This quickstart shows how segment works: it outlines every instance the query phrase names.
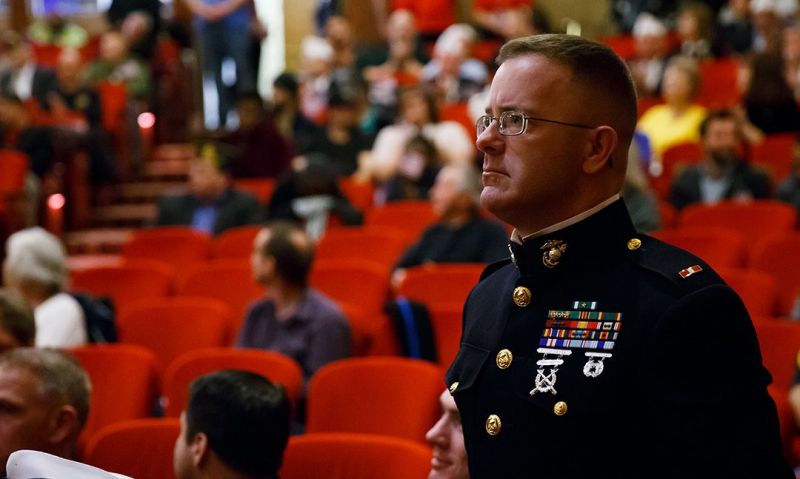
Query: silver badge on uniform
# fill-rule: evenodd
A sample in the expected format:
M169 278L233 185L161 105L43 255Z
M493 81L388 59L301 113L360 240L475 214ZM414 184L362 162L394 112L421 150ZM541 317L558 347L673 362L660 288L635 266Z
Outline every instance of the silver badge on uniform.
M594 352L586 352L585 355L588 359L583 368L583 374L587 377L595 378L601 375L605 367L603 361L607 358L612 356L612 353Z
M536 361L538 366L534 389L528 393L532 396L538 393L546 393L557 394L555 386L557 379L556 375L559 368L564 362L563 356L568 356L572 354L572 350L545 348L538 348L537 352L543 355L542 359ZM549 355L554 355L556 358L548 358Z

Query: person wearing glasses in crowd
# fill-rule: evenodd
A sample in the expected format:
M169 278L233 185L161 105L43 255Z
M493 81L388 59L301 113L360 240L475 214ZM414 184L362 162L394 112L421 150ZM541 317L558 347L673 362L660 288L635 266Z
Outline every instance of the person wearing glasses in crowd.
M636 121L636 96L631 77L622 60L601 44L570 35L541 35L511 40L501 49L485 115L477 121L477 146L483 154L482 206L513 226L509 259L489 265L466 301L460 350L446 375L448 387L460 411L471 478L754 478L792 478L782 454L776 409L766 390L770 378L762 363L753 325L741 300L706 263L693 255L636 232L620 196L629 147Z

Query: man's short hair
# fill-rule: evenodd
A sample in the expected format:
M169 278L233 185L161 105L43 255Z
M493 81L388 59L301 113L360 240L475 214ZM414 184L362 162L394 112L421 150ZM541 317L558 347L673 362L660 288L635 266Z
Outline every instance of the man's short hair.
M611 100L614 110L608 112L610 118L615 119L619 123L615 129L620 137L620 143L625 142L625 146L630 143L637 120L637 99L635 86L630 73L624 61L608 47L597 42L573 35L557 34L541 34L512 40L503 45L497 58L497 64L500 65L509 59L531 54L541 55L554 62L561 63L572 71L572 81L577 82L599 99L605 97Z
M9 237L6 244L6 257L3 272L19 283L31 283L39 285L44 289L48 296L59 292L64 289L67 281L66 254L65 248L58 238L40 227L34 227L16 232Z
M270 234L268 240L264 246L263 254L273 258L277 275L283 280L300 287L306 286L313 259L313 249L309 242L306 246L298 245L297 240L297 235L306 235L301 229L289 222L276 222L268 225Z
M711 123L715 121L733 121L736 125L736 132L739 137L741 137L740 126L741 126L738 118L734 112L728 109L719 109L708 112L706 116L700 124L699 129L701 138L704 138L708 130Z
M65 352L54 349L30 348L15 348L0 355L0 368L26 370L38 379L41 396L56 405L72 405L77 412L78 422L81 428L85 425L88 416L90 405L91 384L88 375L75 358Z
M278 471L289 436L290 420L290 405L284 389L255 373L237 370L225 370L200 377L191 384L189 392L189 402L186 412L186 442L190 442L196 434L202 433L207 436L209 446L224 464L239 472L257 477L270 477Z
M7 289L0 289L0 329L4 329L16 340L19 345L28 346L32 346L34 342L36 330L33 312L29 306L22 297Z

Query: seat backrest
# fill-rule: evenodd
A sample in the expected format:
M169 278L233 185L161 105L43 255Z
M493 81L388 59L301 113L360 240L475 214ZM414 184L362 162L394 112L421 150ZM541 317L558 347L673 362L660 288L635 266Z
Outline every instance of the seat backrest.
M328 479L422 479L429 474L432 454L431 449L415 442L396 438L359 434L320 433L322 434L307 434L291 437L285 453L280 474L281 479L317 479L321 477Z
M173 226L137 230L133 233L127 242L123 244L122 253L124 258L139 258L159 260L172 265L177 269L188 264L194 264L208 259L210 252L212 239L210 235L194 230L188 227Z
M478 282L480 276L486 265L478 263L441 263L437 264L425 265L409 268L406 272L406 276L395 292L395 296L402 296L422 303L429 304L438 302L451 303L463 303L471 290Z
M177 296L191 296L213 298L225 303L230 309L233 332L238 333L250 305L265 294L265 289L253 280L251 268L247 260L227 259L212 261L206 264L199 265L178 281L176 292Z
M236 190L252 194L258 199L259 203L264 205L268 204L275 188L275 180L270 178L244 178L234 180L233 185Z
M339 187L342 193L358 211L365 212L373 207L375 191L373 184L368 181L357 181L349 177L340 177L337 181Z
M782 320L756 322L755 326L764 364L773 377L772 387L776 388L787 393L793 382L793 378L798 365L797 359L800 348L800 323Z
M70 289L77 292L86 292L98 297L107 296L112 299L118 319L128 307L139 301L152 298L165 297L170 293L175 273L171 266L159 261L158 260L124 260L119 266L111 266L91 268L75 271L71 275L71 284Z
M775 279L778 289L779 307L779 314L788 315L791 311L794 303L800 293L800 233L783 233L769 236L758 243L753 247L750 262L750 267L767 273Z
M315 259L310 273L309 282L311 286L338 302L347 302L359 306L367 313L371 313L381 311L388 297L389 287L388 273L384 265L366 260L344 259Z
M198 377L212 372L229 369L245 370L259 374L278 384L283 385L289 398L296 404L302 392L303 382L302 369L293 359L278 353L264 350L224 348L205 348L183 354L171 363L164 374L163 396L165 400L164 415L168 417L178 417L188 403L188 387Z
M741 94L738 87L737 79L739 67L739 61L732 59L718 59L701 62L700 67L700 91L697 96L696 101L700 104L709 108L732 108L740 104Z
M125 112L128 102L128 93L126 85L120 82L101 81L94 84L100 97L102 109L102 121L104 129L108 132L114 135L118 135L123 134L125 126Z
M222 302L209 298L175 297L140 302L132 307L119 317L118 326L120 343L144 346L154 352L158 359L159 372L163 372L167 365L184 353L205 347L223 347L231 344L231 325L229 308Z
M751 317L766 317L778 315L778 289L776 280L770 275L762 271L742 268L717 268L717 272L737 293L744 303Z
M327 230L319 242L315 250L315 259L361 259L374 261L390 268L397 262L408 244L405 233L395 228L385 227L351 227L346 228L336 228Z
M795 227L797 220L796 210L790 205L776 201L768 200L755 200L745 203L734 201L724 201L714 205L708 205L699 203L689 205L682 210L679 216L679 228L688 227L721 227L735 229L747 238L752 236L753 232L768 232L773 233L789 231Z
M244 226L228 229L217 235L213 242L211 256L215 259L248 259L253 251L253 246L254 240L262 226L253 226Z
M173 462L173 453L176 440L180 433L180 420L173 418L152 418L126 421L108 426L97 433L90 441L83 459L88 464L138 479L174 479Z
M118 344L103 344L76 348L70 351L78 360L89 376L92 385L91 392L91 406L88 419L81 434L79 444L84 447L93 434L107 425L125 420L150 417L154 411L158 388L158 380L155 355L150 351L139 346Z
M652 235L665 242L686 250L698 256L715 268L730 267L743 267L746 259L746 245L744 236L738 231L733 229L720 227L683 227L685 228L658 231Z
M425 433L434 424L440 412L437 400L443 389L442 372L435 364L423 361L404 358L382 357L367 357L342 360L331 363L318 370L309 384L307 412L307 432L351 432L386 435L424 442Z
M430 202L422 200L406 200L388 203L379 207L373 208L366 213L364 224L368 226L388 226L400 229L407 232L408 237L415 239L418 238L424 229L436 222L437 219Z
M21 151L4 149L0 149L0 171L3 171L0 175L0 202L2 202L5 196L9 194L23 192L29 167L29 160L27 155Z
M762 142L753 145L750 151L750 159L753 164L763 167L770 175L774 183L779 183L791 173L794 159L795 138L795 134L792 133L788 134L777 134L765 136Z
M455 358L459 349L462 330L462 318L463 302L459 303L433 303L428 305L429 313L432 325L437 352L437 363L444 368L448 368Z

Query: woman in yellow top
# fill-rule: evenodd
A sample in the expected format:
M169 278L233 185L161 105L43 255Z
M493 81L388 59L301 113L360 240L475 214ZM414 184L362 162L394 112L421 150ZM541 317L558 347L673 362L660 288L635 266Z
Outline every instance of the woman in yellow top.
M699 127L706 115L706 109L694 103L694 99L699 91L700 84L698 64L695 60L684 57L675 57L668 64L664 72L662 94L665 104L655 106L646 111L639 121L638 129L649 137L652 152L660 159L663 152L670 147L682 143L699 141Z

